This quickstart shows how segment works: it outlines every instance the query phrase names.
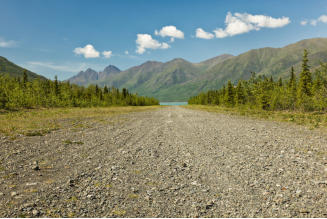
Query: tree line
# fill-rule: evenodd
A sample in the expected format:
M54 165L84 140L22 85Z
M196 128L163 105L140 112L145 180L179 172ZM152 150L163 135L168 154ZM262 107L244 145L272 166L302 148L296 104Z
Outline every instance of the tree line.
M247 107L252 109L275 110L288 110L292 111L296 110L303 111L327 111L327 63L323 63L312 73L310 69L307 50L304 50L301 72L300 73L299 78L297 78L293 67L290 69L289 78L285 79L280 78L275 82L272 77L268 77L264 75L257 76L253 71L250 80L240 80L234 84L230 81L220 89L201 93L197 96L191 97L188 101L189 104L218 105L229 107Z
M27 108L50 107L84 107L111 106L115 105L124 106L130 105L131 106L135 106L158 105L159 103L157 99L140 96L130 93L125 87L121 90L113 87L106 87L102 88L95 85L90 85L86 87L79 86L75 84L71 84L68 82L59 82L56 76L54 81L41 79L28 80L27 74L25 72L22 77L12 77L8 75L0 75L0 109L6 109L10 110L12 109Z

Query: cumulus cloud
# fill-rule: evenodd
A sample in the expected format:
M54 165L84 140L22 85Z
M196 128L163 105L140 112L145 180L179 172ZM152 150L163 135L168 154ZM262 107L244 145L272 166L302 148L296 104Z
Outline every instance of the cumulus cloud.
M299 23L302 23L300 24L304 26L308 24L309 24L313 26L315 26L319 23L327 23L327 15L322 15L316 19L311 19L310 22L308 20L304 20Z
M175 26L171 25L169 26L165 26L159 31L155 30L155 35L158 35L162 37L171 37L171 42L174 42L175 37L176 38L180 39L184 39L184 33L180 30L178 30Z
M103 51L102 53L104 57L108 59L111 58L112 54L112 51Z
M136 52L139 54L143 54L146 50L147 49L166 49L170 47L167 43L163 42L163 43L158 42L157 40L153 39L151 35L147 34L137 34L136 45L137 43L137 48Z
M214 38L214 34L204 31L202 28L197 28L196 31L196 36L197 38L206 39L210 39Z
M318 18L318 22L319 21L323 23L327 23L327 15L322 15Z
M282 27L290 23L290 19L288 17L274 18L269 16L261 15L253 15L246 13L234 13L234 16L232 13L228 12L226 16L225 22L226 26L225 29L219 28L215 30L214 31L215 34L217 38L222 38L230 36L232 36L249 32L253 30L259 30L262 28L277 28Z
M84 47L79 47L74 49L74 53L78 55L82 55L86 58L96 58L100 56L100 52L97 51L93 46L94 45L89 44Z
M0 37L0 47L4 48L8 48L15 47L17 44L17 42L12 40L7 41L4 39Z

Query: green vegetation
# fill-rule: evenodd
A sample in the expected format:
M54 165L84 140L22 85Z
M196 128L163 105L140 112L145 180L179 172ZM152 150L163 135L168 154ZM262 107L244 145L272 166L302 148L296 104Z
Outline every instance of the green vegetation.
M299 125L305 125L311 129L318 128L327 128L327 114L320 112L311 112L289 111L270 111L259 109L252 109L244 107L229 107L213 105L185 105L184 107L190 109L201 110L211 112L221 113L231 115L244 116L253 118L260 119L275 121L290 122Z
M127 89L123 88L121 91L113 87L111 88L105 87L101 88L96 85L91 85L86 88L66 82L59 82L56 77L54 81L43 79L37 79L29 81L26 73L25 72L22 78L15 78L8 75L2 76L0 74L0 109L5 109L10 110L24 108L55 107L84 107L107 106L111 106L115 105L126 106L128 105L137 106L158 105L160 103L154 98L141 97L135 94L131 94Z
M122 119L118 120L113 120L113 116L116 115L133 112L137 112L156 109L163 106L142 106L144 107L131 106L98 107L83 108L75 107L39 109L22 109L18 111L7 111L0 113L0 134L14 137L18 134L22 134L28 136L41 136L55 130L62 129L67 130L69 129L79 131L89 127L93 127L94 123L111 124L114 122L124 122ZM82 144L82 142L75 141L71 143ZM65 144L70 142L68 140Z
M27 76L29 80L40 78L38 79L46 79L46 78L37 74L27 70L9 61L5 58L1 56L0 57L0 76L8 74L13 77L23 77L24 72Z
M243 109L253 109L271 111L297 111L306 112L310 111L323 112L327 111L327 63L321 63L319 67L315 69L314 75L313 76L310 70L307 50L304 50L301 72L297 82L293 66L291 69L289 79L284 81L280 78L276 83L271 76L271 78L269 78L264 75L257 76L253 71L250 80L239 80L236 87L229 80L226 88L224 85L223 88L202 93L189 99L189 104L216 105L227 107Z

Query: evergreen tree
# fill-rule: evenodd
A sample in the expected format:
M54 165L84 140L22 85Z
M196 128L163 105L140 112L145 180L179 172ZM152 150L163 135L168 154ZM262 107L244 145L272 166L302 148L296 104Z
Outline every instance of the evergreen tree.
M228 81L227 88L225 95L225 104L228 106L234 106L235 102L234 104L234 88L231 82L232 81Z
M300 109L303 110L310 110L312 103L309 103L312 101L310 97L312 96L312 78L308 63L308 54L307 50L304 50L303 58L302 63L302 70L300 76L298 88L297 102Z
M242 81L238 81L238 83L236 89L236 103L237 105L241 105L245 104L245 92L244 88L242 84Z
M312 78L308 63L308 54L307 50L304 50L303 58L302 63L302 70L300 75L299 86L299 95L300 99L303 95L311 96L312 94L311 87L312 89Z
M278 86L281 87L283 86L283 82L281 76L278 81Z
M26 87L26 85L28 81L28 77L26 71L26 69L23 73L23 85L25 89Z

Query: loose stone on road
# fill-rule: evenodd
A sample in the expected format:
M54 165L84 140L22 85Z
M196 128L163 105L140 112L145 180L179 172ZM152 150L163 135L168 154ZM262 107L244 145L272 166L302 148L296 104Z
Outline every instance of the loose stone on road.
M15 140L4 137L0 138L0 217L21 217L25 216L38 217L327 217L327 134L291 124L259 120L242 117L192 110L176 106L171 106L152 111L139 112L116 116L117 122L100 123L96 126L78 131L59 130L44 136L21 137ZM69 138L72 143L68 145L62 142Z

